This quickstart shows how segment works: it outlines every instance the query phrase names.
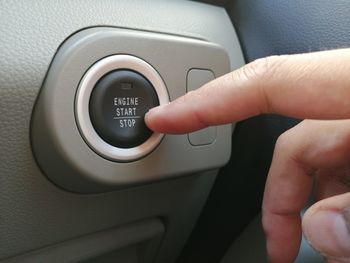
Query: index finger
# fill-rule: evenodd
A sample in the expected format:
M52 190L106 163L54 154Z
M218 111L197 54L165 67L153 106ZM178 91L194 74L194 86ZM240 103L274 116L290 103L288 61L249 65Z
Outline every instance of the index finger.
M146 124L154 131L165 133L186 133L213 125L218 125L237 121L264 113L274 113L302 119L306 118L313 119L342 119L350 117L350 49L336 50L294 55L273 56L257 60L239 69L210 82L199 89L188 93L169 104L154 108L147 113L145 117Z

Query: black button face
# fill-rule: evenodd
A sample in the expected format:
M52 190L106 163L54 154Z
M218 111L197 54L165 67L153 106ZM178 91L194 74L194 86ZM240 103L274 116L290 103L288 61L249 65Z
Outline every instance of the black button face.
M91 94L89 106L89 112L92 124L100 137L109 144L119 148L132 148L142 144L152 135L152 131L147 128L144 121L144 115L149 109L159 105L159 100L157 94L149 81L145 77L140 74L130 70L116 70L105 75L97 82Z

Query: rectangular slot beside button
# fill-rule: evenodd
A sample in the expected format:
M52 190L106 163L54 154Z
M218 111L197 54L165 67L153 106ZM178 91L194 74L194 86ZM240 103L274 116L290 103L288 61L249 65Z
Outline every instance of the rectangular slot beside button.
M215 77L212 71L204 69L191 69L187 75L187 92L195 90L199 88L205 84L215 79ZM207 145L211 144L215 141L217 134L217 127L209 127L198 131L188 134L188 138L191 145L196 146Z

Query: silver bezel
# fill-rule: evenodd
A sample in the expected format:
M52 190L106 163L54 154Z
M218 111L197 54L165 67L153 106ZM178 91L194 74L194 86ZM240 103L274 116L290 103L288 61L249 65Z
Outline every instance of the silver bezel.
M160 105L169 103L169 96L165 85L162 79L158 73L150 64L139 58L129 55L112 55L97 62L86 72L79 85L76 96L75 103L75 112L77 124L82 135L89 146L100 155L112 161L126 162L139 159L153 151L161 141L164 135L159 133L153 133L150 138L141 145L131 148L119 148L111 145L104 141L96 132L91 122L89 111L89 104L90 96L95 85L100 79L102 77L109 72L120 69L129 69L138 72L148 79L153 86L158 96Z

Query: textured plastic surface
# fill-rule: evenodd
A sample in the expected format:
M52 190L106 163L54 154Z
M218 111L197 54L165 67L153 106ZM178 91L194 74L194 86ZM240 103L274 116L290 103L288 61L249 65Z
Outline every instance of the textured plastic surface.
M165 136L159 146L150 154L137 161L128 163L112 162L102 157L89 148L79 132L76 124L74 110L75 95L81 79L83 75L93 63L113 54L131 54L148 62L159 72L168 90L170 101L186 93L186 80L187 72L193 68L209 68L217 77L229 72L230 68L227 53L218 46L207 42L191 39L157 34L110 28L93 28L79 32L66 41L56 55L50 68L33 114L32 137L34 152L40 166L49 178L62 187L75 192L98 192L158 180L205 170L209 170L223 166L230 159L232 125L223 125L216 128L216 141L205 147L194 147L188 142L187 135Z
M64 242L22 255L4 261L4 263L16 263L14 262L28 263L47 262L54 263L83 262L110 262L133 263L149 263L154 262L154 259L165 231L164 226L159 219L150 219L139 222L121 226L120 227L106 230L84 236Z
M347 47L350 45L350 37L348 30L350 23L350 17L348 11L350 8L350 2L342 0L338 1L319 0L303 1L305 0L284 1L256 0L234 0L229 5L230 13L238 31L245 55L248 61L269 55L288 54Z
M231 67L235 68L243 64L242 55L231 22L224 9L186 1L145 1L115 0L94 1L90 0L68 1L45 0L29 1L1 1L0 16L0 98L0 143L1 147L0 162L0 259L6 258L101 230L107 229L133 221L161 215L167 219L166 232L156 262L174 262L191 230L201 210L215 179L215 173L206 173L126 190L93 195L82 195L69 193L53 185L43 174L35 162L30 147L30 120L33 106L51 61L60 45L68 36L84 28L101 25L116 26L195 37L201 37L224 47L230 56Z

